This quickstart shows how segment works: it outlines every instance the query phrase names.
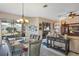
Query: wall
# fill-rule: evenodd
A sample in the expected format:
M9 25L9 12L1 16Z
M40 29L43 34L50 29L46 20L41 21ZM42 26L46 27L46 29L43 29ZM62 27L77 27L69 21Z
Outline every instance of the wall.
M30 34L39 34L39 22L38 17L28 17L27 20L28 18L29 22L30 23L26 24L26 34L27 32L26 36L30 36ZM29 26L33 27L34 25L36 27L37 31L33 31L34 28L30 29L29 30Z
M0 19L4 18L5 19L15 19L16 20L20 18L20 16L18 15L8 13L2 12L0 12Z
M30 21L30 22L27 27L30 25L33 25L37 27L37 32L33 33L36 34L41 36L42 39L43 30L39 30L39 24L41 23L42 25L43 22L47 22L51 24L51 32L53 29L53 20L47 19L48 18L36 17L28 17L27 19L31 20ZM27 30L26 32L28 32L27 36L31 34L32 34L32 32L31 32Z

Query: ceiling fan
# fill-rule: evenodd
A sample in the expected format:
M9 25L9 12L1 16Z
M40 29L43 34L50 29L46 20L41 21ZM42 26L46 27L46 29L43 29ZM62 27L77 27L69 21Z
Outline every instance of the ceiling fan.
M72 11L68 13L68 17L75 18L73 17L79 16L79 14L75 13L77 12Z
M42 6L44 7L42 8L45 8L49 6L46 4Z
M64 15L57 15L60 17L64 17L73 18L79 16L78 12L79 14L79 11L74 12L76 11L72 11L70 12L64 13Z

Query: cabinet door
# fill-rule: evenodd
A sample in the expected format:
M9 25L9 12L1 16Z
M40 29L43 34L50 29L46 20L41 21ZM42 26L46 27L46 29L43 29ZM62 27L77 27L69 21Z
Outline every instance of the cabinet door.
M64 34L69 34L69 25L62 25L61 28L61 33Z
M74 52L79 53L79 40L77 39L72 39L70 42L70 50Z

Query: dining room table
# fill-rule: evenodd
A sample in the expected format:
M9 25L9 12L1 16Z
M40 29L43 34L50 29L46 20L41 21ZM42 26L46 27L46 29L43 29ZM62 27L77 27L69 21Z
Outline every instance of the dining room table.
M12 49L10 49L13 56L17 56L15 55L20 56L28 56L29 54L28 49L29 51L29 42L33 42L37 40L38 39L33 39L27 38L25 39L23 38L16 40L16 38L10 38L9 42L10 44L10 48ZM23 39L24 39L24 40L23 41Z
M28 54L28 41L23 41L22 43L22 40L10 40L10 46L12 55L18 55L22 56L23 55L27 56ZM26 53L27 53L27 54L26 55Z

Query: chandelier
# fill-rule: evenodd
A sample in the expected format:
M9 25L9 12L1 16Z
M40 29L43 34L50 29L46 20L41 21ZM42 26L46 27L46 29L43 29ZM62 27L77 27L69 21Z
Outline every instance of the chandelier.
M29 23L29 20L24 17L24 3L22 3L22 14L21 18L16 21L19 23L23 23L21 24Z

